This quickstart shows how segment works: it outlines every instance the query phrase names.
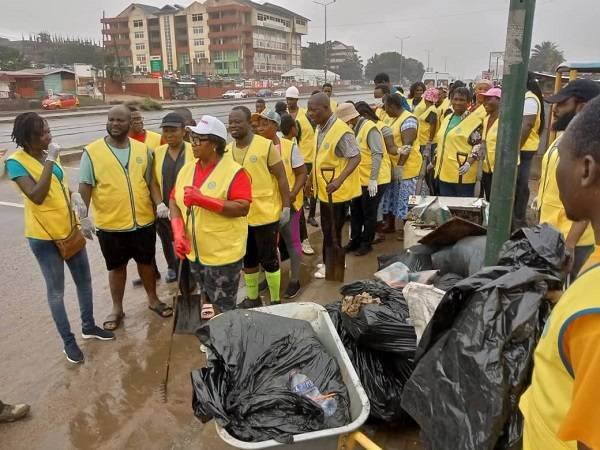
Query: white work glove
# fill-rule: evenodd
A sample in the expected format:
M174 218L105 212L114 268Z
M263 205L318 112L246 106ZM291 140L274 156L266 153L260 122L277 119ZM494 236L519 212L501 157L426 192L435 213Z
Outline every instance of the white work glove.
M57 144L54 143L50 143L47 151L47 155L46 159L53 162L56 162L58 158L61 151L61 147Z
M464 175L468 172L471 167L471 165L468 161L463 164L463 165L459 167L459 171L458 169L460 175Z
M279 225L281 226L285 226L290 220L291 213L290 208L291 207L283 207L280 217L279 221Z
M481 149L481 144L476 144L476 145L472 147L471 155L470 155L473 159L478 160L480 159Z
M96 231L94 223L91 217L87 216L87 217L80 218L81 231L85 238L89 240L93 240L93 235L95 235Z
M377 193L378 189L377 180L369 180L367 189L370 197L375 197Z
M536 195L532 201L530 207L532 210L537 211L539 210L538 198Z
M170 212L168 207L166 206L164 202L162 202L158 204L156 209L157 217L160 218L164 219L168 219L169 217Z
M86 217L88 213L86 204L85 203L81 196L78 192L73 192L71 195L71 206L72 210L76 213L77 217L81 218Z
M400 148L400 153L402 156L406 156L409 155L412 149L412 145L405 145Z
M393 167L392 174L392 181L396 182L400 182L402 180L403 176L403 170L402 166L396 165Z

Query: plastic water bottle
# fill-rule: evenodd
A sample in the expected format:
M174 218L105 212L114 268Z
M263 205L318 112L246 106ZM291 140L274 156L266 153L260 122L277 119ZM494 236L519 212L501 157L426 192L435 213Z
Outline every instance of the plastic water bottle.
M295 393L310 399L319 405L324 412L325 417L331 417L337 410L337 400L333 397L326 397L322 395L312 380L311 380L297 369L295 369L290 373L289 380L290 389Z

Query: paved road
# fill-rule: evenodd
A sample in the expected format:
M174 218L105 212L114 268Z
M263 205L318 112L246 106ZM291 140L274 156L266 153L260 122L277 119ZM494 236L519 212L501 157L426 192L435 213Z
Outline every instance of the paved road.
M106 114L79 117L68 116L62 117L55 117L48 119L49 124L55 141L65 147L73 147L82 146L100 137L105 133ZM223 104L210 106L200 106L190 108L194 117L206 114L214 115L226 123L229 111L235 103L231 102L223 102ZM12 123L0 123L0 149L7 148L13 150L15 146L10 137L12 130ZM165 111L150 111L144 113L146 128L153 130L157 130ZM336 96L337 101L356 100L372 101L372 95L363 93L349 93ZM273 108L276 102L285 99L279 98L267 99L267 108ZM300 100L300 104L304 106L307 100ZM252 110L253 104L245 104Z

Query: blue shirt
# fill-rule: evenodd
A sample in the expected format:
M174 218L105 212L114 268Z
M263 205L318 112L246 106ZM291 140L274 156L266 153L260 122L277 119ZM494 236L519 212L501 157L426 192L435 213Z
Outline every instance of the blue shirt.
M9 178L14 181L18 178L25 176L30 176L29 172L25 168L20 162L13 159L8 159L5 164L7 173ZM55 162L53 165L53 173L59 181L62 181L64 175L62 170Z

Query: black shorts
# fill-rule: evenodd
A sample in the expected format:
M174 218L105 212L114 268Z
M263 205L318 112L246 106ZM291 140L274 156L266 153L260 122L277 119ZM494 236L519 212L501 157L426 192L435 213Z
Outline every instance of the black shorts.
M279 222L275 222L270 224L258 226L248 226L248 235L246 251L243 262L244 268L255 268L261 265L266 272L276 272L279 268L278 246L279 228Z
M101 250L105 260L107 269L109 271L126 266L130 259L134 259L137 263L147 265L152 264L155 256L156 234L155 224L131 231L123 232L113 232L98 230L97 235Z

